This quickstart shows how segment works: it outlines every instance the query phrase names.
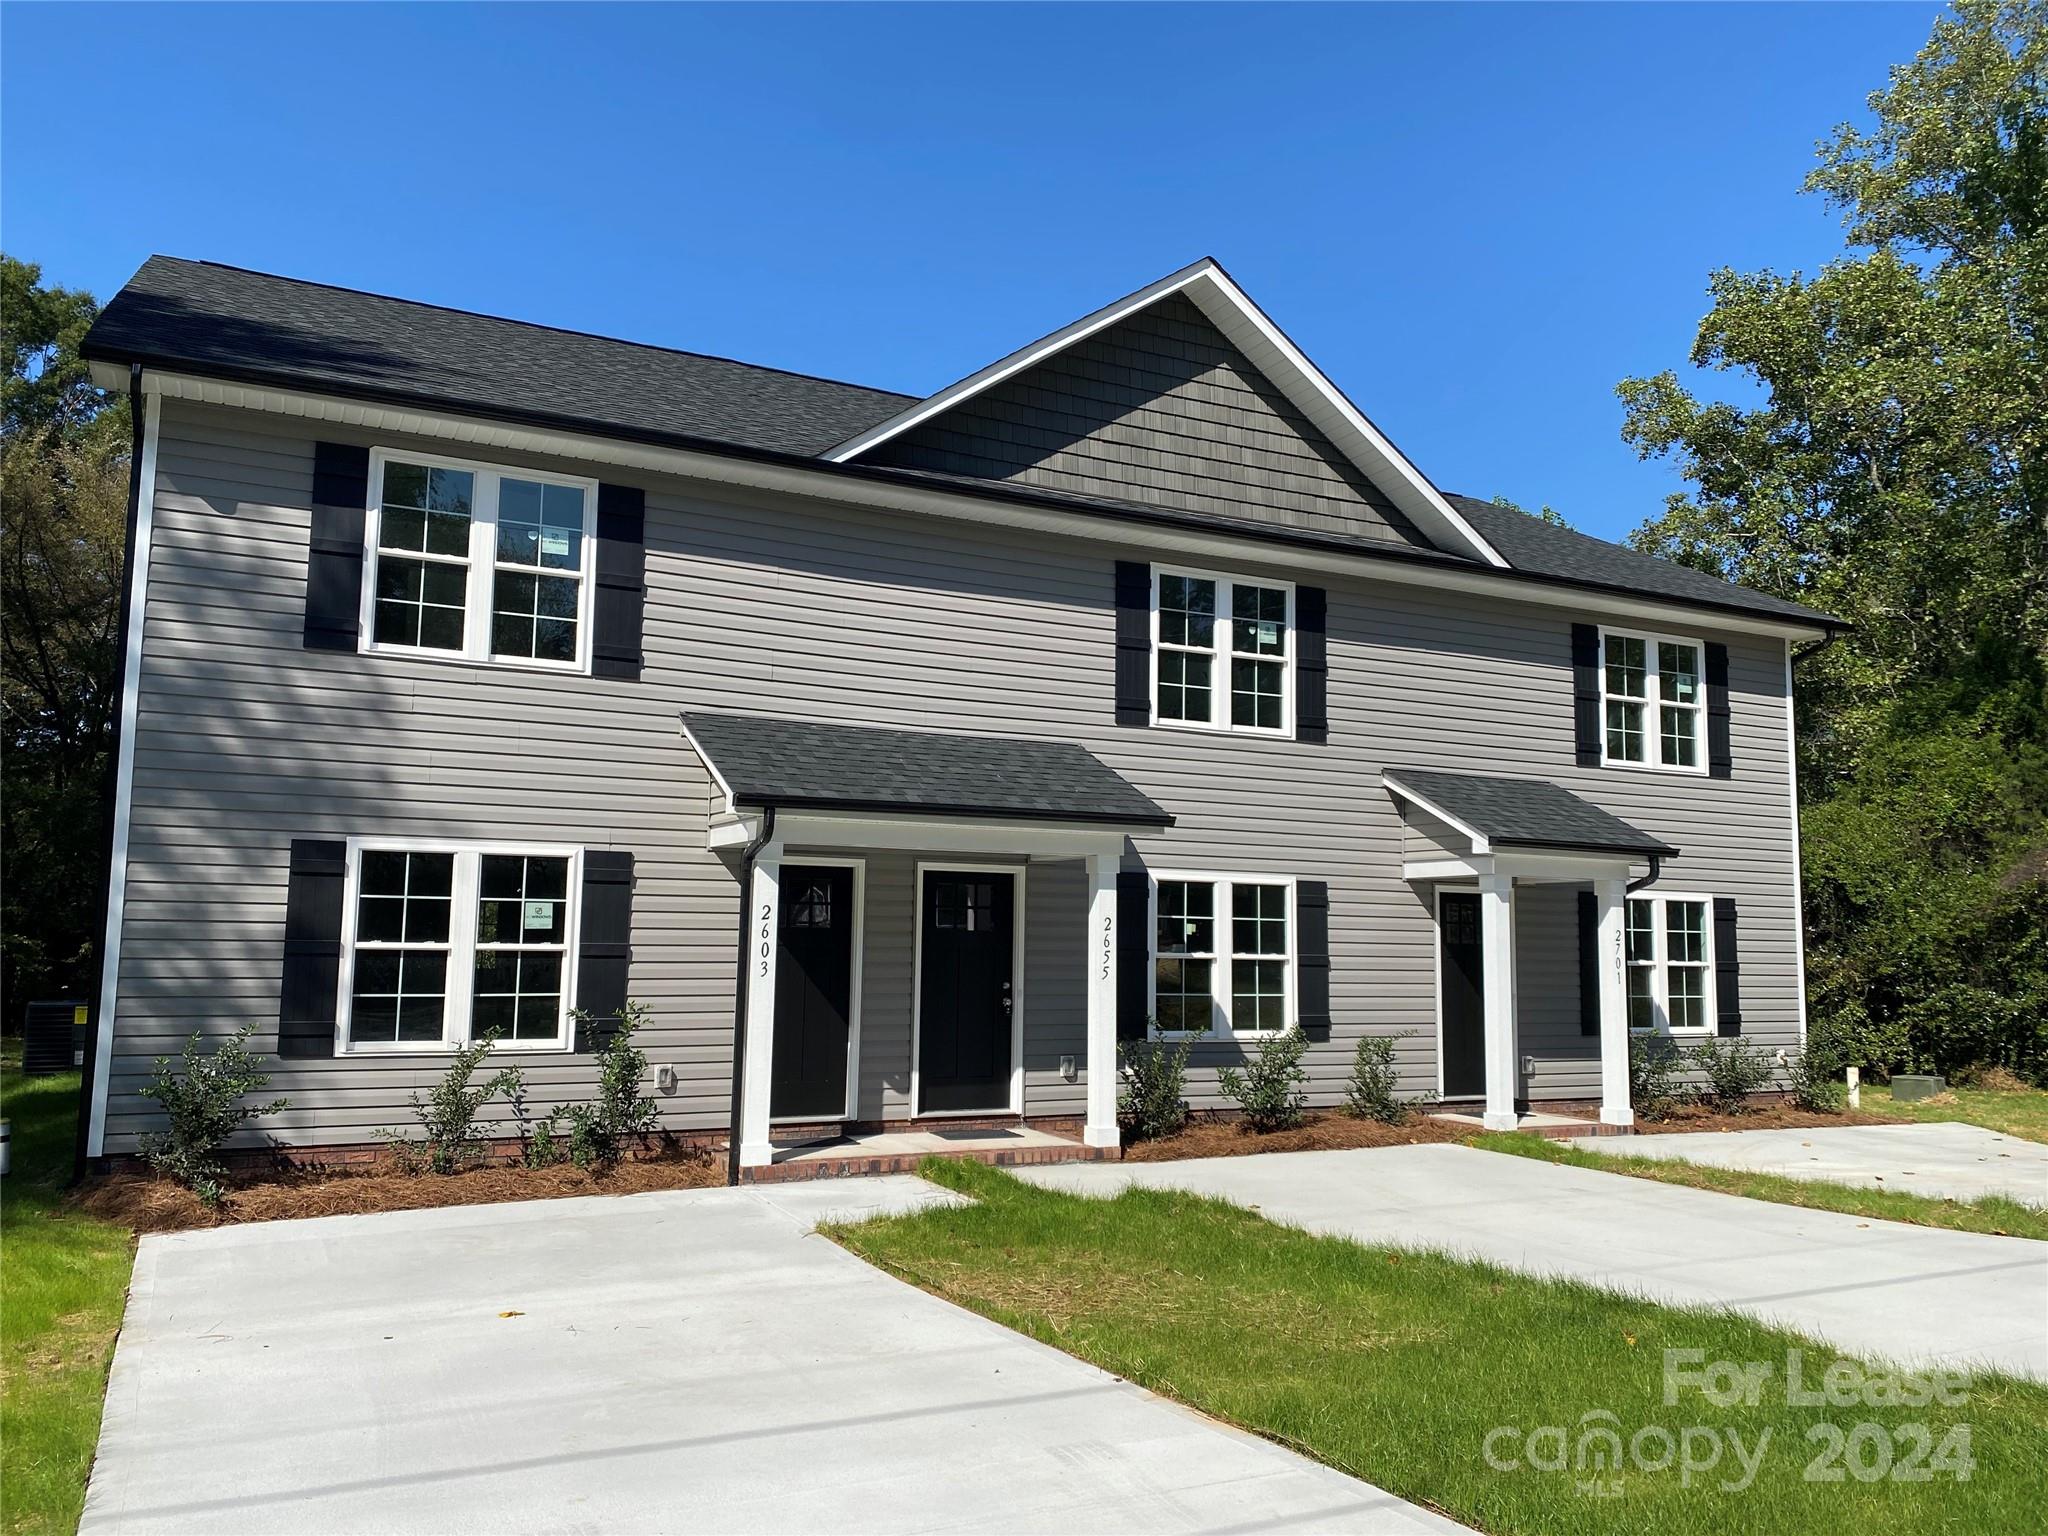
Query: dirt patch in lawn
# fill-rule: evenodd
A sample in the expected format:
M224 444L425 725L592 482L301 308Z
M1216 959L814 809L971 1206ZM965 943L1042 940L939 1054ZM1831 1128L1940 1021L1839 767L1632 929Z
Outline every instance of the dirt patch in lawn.
M92 1215L128 1225L138 1232L161 1232L248 1222L594 1195L612 1195L724 1185L723 1158L687 1153L625 1162L602 1175L565 1165L535 1170L516 1166L483 1166L452 1175L410 1174L383 1164L359 1170L309 1169L236 1176L221 1207L210 1211L190 1191L166 1178L121 1172L94 1180L73 1196L73 1203Z
M1242 1155L1273 1152L1345 1149L1459 1141L1471 1133L1471 1128L1449 1124L1417 1113L1398 1126L1329 1113L1311 1113L1305 1124L1297 1129L1260 1134L1236 1119L1198 1119L1173 1136L1130 1144L1123 1149L1123 1160L1139 1162Z
M1702 1105L1675 1105L1662 1119L1651 1120L1638 1115L1636 1127L1643 1134L1738 1131L1786 1128L1815 1128L1860 1125L1900 1125L1900 1120L1895 1116L1845 1110L1839 1113L1814 1112L1793 1106L1765 1104L1737 1116ZM1545 1111L1578 1116L1598 1121L1598 1102L1543 1105ZM1625 1150L1625 1143L1616 1142L1613 1150Z

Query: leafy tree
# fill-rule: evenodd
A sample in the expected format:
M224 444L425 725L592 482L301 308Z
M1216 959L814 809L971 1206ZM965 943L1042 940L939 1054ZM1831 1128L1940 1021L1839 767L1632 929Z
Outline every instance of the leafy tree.
M1534 516L1547 523L1560 527L1570 527L1569 523L1563 515L1547 503L1537 513L1529 513L1527 509L1506 496L1497 495L1491 498L1491 503L1496 506Z
M1644 456L1672 456L1692 485L1632 538L1637 547L1835 612L1855 627L1800 665L1798 700L1812 1015L1835 1047L1866 1064L1958 1067L1989 1060L2048 1076L2048 668L2048 104L2048 0L1959 0L1916 58L1868 100L1874 125L1835 129L1805 185L1843 215L1847 250L1813 275L1717 270L1690 360L1699 369L1747 376L1759 402L1701 401L1672 372L1622 382L1626 438Z
M8 368L0 387L0 708L4 708L5 736L0 763L0 842L8 875L0 902L0 958L14 1026L21 1003L53 993L84 996L94 974L99 891L103 885L107 762L117 702L116 652L128 477L128 409L92 386L76 348L97 309L88 295L43 285L38 267L0 255L0 329L4 329Z

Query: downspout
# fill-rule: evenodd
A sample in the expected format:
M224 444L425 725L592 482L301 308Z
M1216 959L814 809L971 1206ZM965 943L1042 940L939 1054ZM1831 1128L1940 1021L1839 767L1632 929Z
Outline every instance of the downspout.
M727 1174L728 1186L740 1183L741 1122L751 967L749 960L751 921L751 883L758 852L773 838L777 811L771 805L764 809L760 831L745 847L741 860L737 956L738 962Z
M110 905L126 666L134 585L146 424L143 365L131 362L128 393L131 416L130 485L126 513L115 655L115 695L111 704L111 733L102 790L103 858L94 930L99 950L91 995L95 1011L104 1004L109 957L107 927ZM98 1038L102 1022L96 1011L88 1015L74 1150L73 1182L83 1178L87 1171L93 1096L98 1064Z
M1659 876L1661 869L1661 855L1657 853L1648 854L1649 867L1648 872L1643 876L1625 883L1624 895L1631 894L1641 888L1654 882Z

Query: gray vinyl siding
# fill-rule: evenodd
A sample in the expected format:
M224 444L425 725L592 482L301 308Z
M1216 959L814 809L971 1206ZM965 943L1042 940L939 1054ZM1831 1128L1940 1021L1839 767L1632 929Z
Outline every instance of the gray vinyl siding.
M1186 297L1175 293L863 455L864 462L1007 480L1063 491L1428 547L1420 532Z
M289 840L371 834L544 841L632 850L636 859L630 991L653 1012L644 1048L680 1079L660 1108L673 1129L719 1129L728 1119L737 895L733 870L703 846L710 785L676 727L679 709L720 708L894 726L1079 740L1178 817L1177 827L1139 842L1126 864L1319 878L1330 883L1333 1037L1310 1054L1315 1100L1336 1102L1360 1031L1415 1031L1400 1052L1409 1089L1434 1086L1434 936L1429 891L1402 881L1403 824L1378 780L1383 763L1548 776L1680 848L1661 885L1738 899L1747 1032L1771 1045L1797 1039L1795 907L1782 642L1697 629L1730 645L1733 779L1574 766L1569 624L1601 615L1366 581L1329 581L1329 744L1113 724L1113 561L1145 557L1134 545L1034 537L984 525L755 497L637 472L606 475L648 489L647 668L638 683L301 648L313 438L369 442L360 432L258 413L166 402L158 464L107 1150L127 1151L153 1112L138 1096L153 1056L175 1051L185 1034L255 1024L259 1049L274 1049ZM1083 875L1073 862L1031 865L1027 914L1027 1107L1034 1113L1078 1113L1084 1090L1059 1078L1059 1056L1084 1057ZM863 1005L862 1113L901 1114L907 1098L913 854L869 859ZM269 1128L293 1143L347 1143L408 1120L407 1095L432 1083L443 1056L276 1061L275 1088L293 1103ZM1575 951L1568 925L1542 924L1555 963L1540 966L1533 921L1522 932L1524 1052L1542 1042L1546 1092L1594 1092L1598 1069L1576 1037ZM587 1057L520 1051L538 1106L584 1093L594 1079ZM1196 1103L1215 1104L1213 1067L1236 1049L1205 1045L1190 1085ZM1281 563L1245 562L1245 574L1316 580Z

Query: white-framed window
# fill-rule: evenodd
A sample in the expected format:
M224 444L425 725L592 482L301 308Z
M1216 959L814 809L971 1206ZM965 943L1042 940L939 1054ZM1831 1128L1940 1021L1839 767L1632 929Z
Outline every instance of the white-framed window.
M379 448L371 454L361 649L567 671L588 671L596 481Z
M1703 644L1694 638L1601 629L1603 762L1609 765L1646 767L1705 773Z
M1714 985L1710 896L1668 894L1628 898L1625 910L1625 956L1627 1013L1632 1031L1704 1035L1715 1025Z
M1293 731L1294 591L1292 583L1232 577L1208 572L1154 567L1152 617L1153 659L1153 719L1155 724L1287 736Z
M1294 881L1289 877L1160 872L1152 879L1152 1016L1159 1036L1254 1037L1287 1029L1295 1020Z
M496 1029L501 1044L527 1050L569 1048L581 850L572 847L367 839L349 841L337 1045L342 1054L452 1051Z

